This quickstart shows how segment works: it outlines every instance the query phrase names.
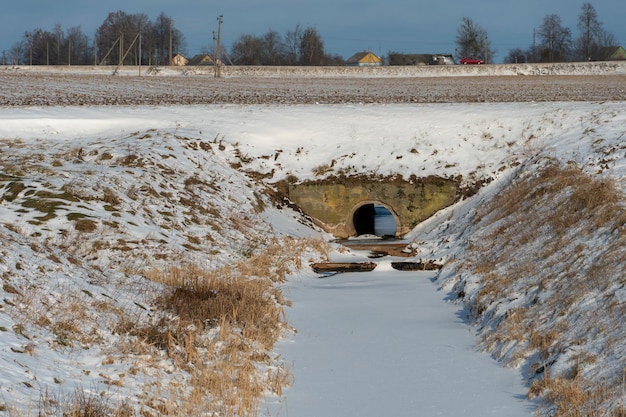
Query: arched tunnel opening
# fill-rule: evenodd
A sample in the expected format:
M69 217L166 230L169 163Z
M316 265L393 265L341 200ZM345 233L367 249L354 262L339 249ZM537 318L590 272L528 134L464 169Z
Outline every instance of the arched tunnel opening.
M373 203L363 205L356 210L353 217L353 223L357 236L364 235L374 235L384 237L395 237L397 229L397 225L393 214L385 207L378 204Z

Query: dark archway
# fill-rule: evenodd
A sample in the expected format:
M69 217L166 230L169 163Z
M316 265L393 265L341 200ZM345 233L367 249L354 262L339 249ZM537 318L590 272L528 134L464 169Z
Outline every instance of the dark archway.
M354 213L353 220L353 225L357 236L364 235L391 236L395 236L396 234L397 227L395 219L393 215L388 209L381 205L371 203L369 204L365 204L357 209Z
M357 235L375 235L375 217L376 213L375 209L374 204L365 204L357 209L354 214L353 221L354 227Z

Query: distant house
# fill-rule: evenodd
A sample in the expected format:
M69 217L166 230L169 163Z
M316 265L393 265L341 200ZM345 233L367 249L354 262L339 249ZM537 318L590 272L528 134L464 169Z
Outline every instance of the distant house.
M351 66L379 66L383 63L382 59L373 53L368 51L366 51L357 53L352 56L346 61L346 65Z
M172 65L179 66L183 66L187 65L188 61L183 55L177 54L172 57Z
M214 65L214 60L207 54L198 54L193 57L189 60L187 65L192 66L213 65Z
M389 65L455 65L454 57L450 54L409 54L390 52L388 57L389 61Z
M611 46L609 47L604 47L599 49L592 55L591 59L595 61L605 61L622 60L626 60L626 50L621 46Z

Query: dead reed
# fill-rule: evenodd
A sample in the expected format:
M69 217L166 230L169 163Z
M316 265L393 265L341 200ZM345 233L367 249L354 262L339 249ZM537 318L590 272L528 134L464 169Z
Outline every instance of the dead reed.
M190 374L190 389L185 394L184 400L178 400L176 414L195 415L203 411L225 416L256 415L259 399L267 391L281 395L284 386L292 383L289 367L272 356L271 350L283 331L288 327L283 309L288 302L275 285L285 280L288 273L299 266L299 261L306 252L322 246L319 241L287 239L283 241L275 240L263 251L239 263L212 270L191 266L184 268L172 266L163 271L151 271L146 277L165 285L165 290L156 301L156 310L175 316L175 320L160 319L149 325L135 325L126 322L126 333L137 336L142 344L165 350L179 368L184 369Z
M624 223L626 216L626 198L611 180L587 175L578 167L550 162L535 174L522 175L476 214L476 239L471 242L463 269L482 278L479 289L467 297L474 319L480 323L483 346L508 364L515 365L528 360L533 383L529 391L529 397L542 396L544 410L553 410L555 416L606 416L620 402L621 375L611 374L603 368L610 359L619 355L618 344L610 341L622 338L625 332L622 320L624 308L615 295L616 282L625 282L619 273L626 268L626 241ZM582 366L563 354L574 346L583 357L594 357L594 362ZM559 374L551 374L551 365L562 360Z

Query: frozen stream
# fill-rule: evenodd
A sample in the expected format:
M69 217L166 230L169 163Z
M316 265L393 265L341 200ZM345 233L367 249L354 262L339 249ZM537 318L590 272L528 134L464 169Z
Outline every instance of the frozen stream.
M460 306L445 302L445 294L437 290L432 272L399 272L392 269L386 260L370 273L347 273L325 278L299 277L289 282L284 292L294 303L287 313L290 322L299 332L291 339L280 343L277 350L292 367L296 383L287 390L282 404L269 405L272 415L299 417L435 416L504 417L531 416L534 405L524 399L526 390L518 370L504 368L488 356L477 351L471 330L463 321Z

